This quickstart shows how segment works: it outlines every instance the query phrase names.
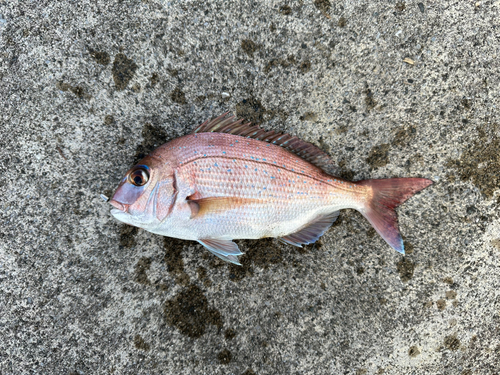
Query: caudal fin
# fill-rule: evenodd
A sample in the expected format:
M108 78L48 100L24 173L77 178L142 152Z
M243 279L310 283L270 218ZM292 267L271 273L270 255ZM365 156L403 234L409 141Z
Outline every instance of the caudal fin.
M404 254L404 247L402 238L398 228L397 215L394 209L413 195L433 183L431 180L420 178L395 178L393 179L380 179L359 181L358 185L368 186L372 188L373 195L371 201L367 202L366 206L360 211L368 220L374 228L388 244L400 253Z

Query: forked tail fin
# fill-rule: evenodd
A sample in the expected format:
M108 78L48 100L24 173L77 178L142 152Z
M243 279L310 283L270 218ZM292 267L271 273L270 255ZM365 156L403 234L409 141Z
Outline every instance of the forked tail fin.
M358 184L364 186L371 187L373 194L372 198L360 212L365 216L374 228L388 244L400 253L404 254L404 247L402 238L398 228L397 215L394 209L413 195L433 183L431 180L422 178L395 178L393 179L379 179L358 181Z

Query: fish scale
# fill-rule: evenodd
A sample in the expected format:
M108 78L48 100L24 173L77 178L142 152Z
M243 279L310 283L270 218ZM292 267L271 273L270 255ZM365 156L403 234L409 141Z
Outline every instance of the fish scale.
M328 155L311 144L289 135L268 132L224 115L200 125L192 134L176 139L158 148L127 172L110 202L115 208L111 213L119 220L165 236L198 241L220 258L238 264L237 256L241 254L233 239L255 239L267 237L277 237L290 244L297 246L314 242L336 221L339 209L352 208L361 211L387 243L400 252L404 252L403 242L397 225L396 207L417 192L430 185L432 181L420 178L408 178L373 180L350 182L334 175L336 168Z

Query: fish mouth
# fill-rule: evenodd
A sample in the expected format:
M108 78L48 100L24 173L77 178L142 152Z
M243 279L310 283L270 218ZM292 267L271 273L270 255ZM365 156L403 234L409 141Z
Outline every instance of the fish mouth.
M126 206L123 204L117 201L112 198L109 201L110 204L118 210L114 210L114 209L111 211L115 211L119 210L121 212L126 212Z

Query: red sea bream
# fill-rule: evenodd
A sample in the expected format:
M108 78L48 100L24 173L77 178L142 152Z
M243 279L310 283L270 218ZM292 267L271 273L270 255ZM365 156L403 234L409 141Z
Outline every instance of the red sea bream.
M404 253L403 241L399 232L395 208L417 192L433 183L425 178L403 178L368 180L353 182L335 176L335 167L329 156L313 145L290 135L266 131L225 114L199 126L193 133L173 140L159 147L127 172L110 201L115 208L110 212L116 219L160 235L197 241L223 260L238 264L238 256L242 254L233 240L275 237L291 245L299 246L315 242L335 221L341 209L352 208L362 213L387 243L397 251Z

